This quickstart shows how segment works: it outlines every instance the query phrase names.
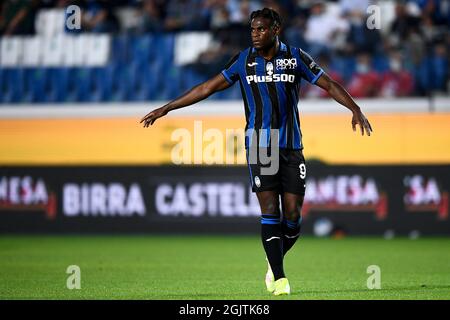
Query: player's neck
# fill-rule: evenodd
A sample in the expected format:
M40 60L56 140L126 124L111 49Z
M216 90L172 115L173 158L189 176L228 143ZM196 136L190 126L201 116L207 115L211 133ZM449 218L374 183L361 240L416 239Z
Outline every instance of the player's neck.
M263 58L267 60L271 60L277 53L279 48L279 42L278 38L274 41L274 45L273 45L270 47L264 49L258 50L257 49L258 54L262 56Z

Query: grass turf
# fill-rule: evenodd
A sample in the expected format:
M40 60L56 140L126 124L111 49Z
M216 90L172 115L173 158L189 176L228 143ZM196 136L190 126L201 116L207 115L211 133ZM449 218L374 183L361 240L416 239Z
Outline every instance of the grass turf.
M218 299L237 299L241 300L270 299L450 299L450 238L422 238L415 240L400 238L389 240L378 238L347 238L338 240L309 238L301 238L285 258L285 271L290 281L292 292L291 296L275 297L265 291L264 278L266 270L265 256L258 236L224 236L0 236L0 299ZM69 265L78 265L81 269L81 290L66 289L66 270ZM366 272L368 265L378 265L381 269L381 290L367 290L366 281L369 276Z

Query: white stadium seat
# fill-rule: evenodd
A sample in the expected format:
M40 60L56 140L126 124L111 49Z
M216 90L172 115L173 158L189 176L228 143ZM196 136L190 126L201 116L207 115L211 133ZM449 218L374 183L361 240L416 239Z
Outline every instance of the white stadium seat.
M184 32L177 35L175 40L174 59L175 65L179 66L195 62L198 57L201 53L205 51L213 45L212 35L208 32Z
M29 67L33 66L37 66L41 65L43 60L42 44L42 38L37 36L24 37L23 49L24 53L23 58L23 66Z
M23 53L23 37L2 37L1 41L0 60L0 65L4 67L12 67L21 65L22 61Z
M103 34L101 35L89 35L87 39L87 45L83 49L87 50L86 55L87 60L86 61L86 66L103 66L107 64L109 56L110 48L110 35Z
M63 61L63 54L64 50L66 50L63 46L63 34L58 36L50 37L42 37L43 51L43 61L42 65L48 67L61 66Z

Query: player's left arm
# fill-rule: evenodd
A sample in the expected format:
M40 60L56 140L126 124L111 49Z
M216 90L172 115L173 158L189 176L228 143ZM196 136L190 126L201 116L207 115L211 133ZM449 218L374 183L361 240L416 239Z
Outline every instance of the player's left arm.
M352 123L353 131L356 131L356 125L360 124L361 134L364 135L364 131L366 131L367 135L370 136L373 130L368 120L362 112L360 108L353 99L350 95L339 83L335 81L331 78L324 72L315 83L317 85L323 89L328 92L328 94L338 102L352 111L353 115L352 119Z

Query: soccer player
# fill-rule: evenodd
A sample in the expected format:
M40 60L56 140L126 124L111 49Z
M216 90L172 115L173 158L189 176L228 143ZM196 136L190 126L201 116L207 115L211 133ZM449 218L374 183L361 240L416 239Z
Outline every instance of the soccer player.
M366 134L370 136L372 129L370 124L359 107L343 87L328 76L313 60L309 55L299 48L292 47L280 41L281 19L278 13L271 9L265 8L251 13L250 20L250 29L253 46L242 51L232 58L221 73L194 87L185 94L163 106L150 112L140 120L144 127L149 127L159 118L165 116L168 112L194 104L208 97L214 93L228 88L238 81L241 88L245 108L246 122L246 132L257 132L257 136L246 134L246 146L252 190L256 193L261 209L261 238L268 262L268 268L265 281L267 290L276 295L290 294L290 286L283 267L283 257L299 238L301 225L301 212L305 191L306 170L297 104L301 78L322 88L339 103L351 110L353 116L351 121L354 132L358 124L362 135ZM269 153L275 143L279 155L278 170L273 174L263 174L263 169L267 169L267 164L257 157L256 161L251 161L250 151L256 145ZM277 140L266 131L277 130Z

